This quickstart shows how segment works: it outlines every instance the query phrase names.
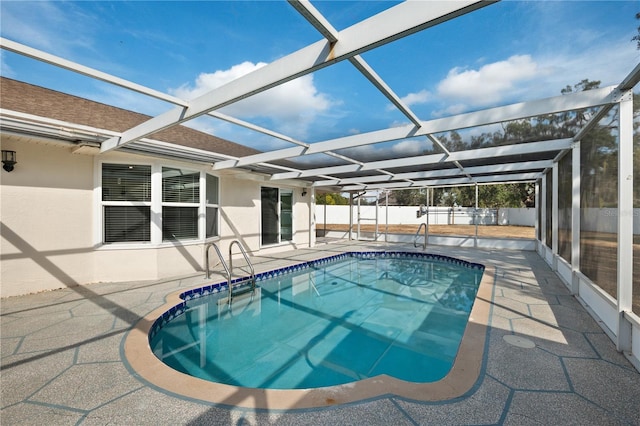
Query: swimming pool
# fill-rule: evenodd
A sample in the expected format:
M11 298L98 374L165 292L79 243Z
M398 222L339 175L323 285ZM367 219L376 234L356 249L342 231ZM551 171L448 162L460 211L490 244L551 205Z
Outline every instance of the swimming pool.
M167 366L155 356L148 343L162 325L184 311L184 305L200 295L225 291L226 286L222 284L205 285L187 291L178 290L163 297L164 302L144 316L125 335L120 349L125 365L134 377L157 390L188 400L223 406L243 407L249 409L282 410L317 408L356 402L391 394L397 397L417 401L433 402L449 400L460 397L473 390L477 385L486 358L488 327L495 284L495 266L487 266L484 271L472 310L453 366L448 374L438 382L416 383L399 380L387 375L382 375L337 386L303 389L268 389L250 388L214 382L187 375ZM259 267L261 271L267 270L266 275L272 275L306 267L311 261L280 269L283 261L291 265L292 260L285 254L284 258L273 256ZM334 250L316 249L290 253L298 258L321 259L331 254ZM468 258L470 262L484 262L481 258Z
M257 292L235 297L231 305L227 304L226 286L218 284L188 291L180 295L184 300L155 321L149 334L149 343L156 356L173 369L205 380L249 388L303 389L342 385L387 374L403 381L422 383L434 382L446 376L454 362L484 269L481 265L442 256L407 252L351 252L258 275Z

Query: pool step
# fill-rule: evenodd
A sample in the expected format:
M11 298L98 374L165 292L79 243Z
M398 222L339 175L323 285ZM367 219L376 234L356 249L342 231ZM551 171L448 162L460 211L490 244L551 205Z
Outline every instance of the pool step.
M218 301L218 305L225 304L230 304L238 298L244 299L246 295L253 296L255 292L256 286L256 282L255 278L251 277L240 282L244 284L248 282L251 284L249 285L244 285L240 288L236 289L232 287L229 291L228 297L224 298L220 298Z

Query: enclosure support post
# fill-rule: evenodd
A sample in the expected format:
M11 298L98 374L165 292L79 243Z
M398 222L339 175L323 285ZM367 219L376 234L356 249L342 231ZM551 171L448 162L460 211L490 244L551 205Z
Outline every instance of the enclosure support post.
M425 240L425 246L428 245L429 233L429 218L430 210L429 212L430 198L430 194L431 192L431 196L433 191L429 188L427 186L427 200L426 215L426 219Z
M327 208L326 199L325 197L324 212L324 229L323 236L326 237L327 231Z
M349 192L349 233L348 231L349 236L348 238L350 242L352 239L353 219L353 192Z
M552 194L552 242L553 264L553 270L556 272L557 268L558 242L558 231L559 227L558 220L558 204L559 172L559 166L557 162L553 166L552 172L553 176L552 181L553 181Z
M317 233L316 202L316 192L314 187L309 188L309 200L308 204L309 208L309 247L314 247L316 244ZM325 205L325 217L326 215L326 203Z
M534 222L535 226L535 234L537 242L537 249L541 241L541 225L540 221L541 217L541 203L540 199L541 183L541 179L538 180L536 180L534 187L534 203L536 211L535 216L536 217Z
M541 191L539 196L540 200L541 216L540 214L541 219L540 224L541 228L540 233L541 237L541 241L543 249L543 256L546 260L547 244L547 221L551 219L547 217L547 196L546 196L548 189L548 173L545 173L542 178Z
M633 264L633 147L633 90L629 90L622 95L619 104L619 142L618 165L618 223L617 284L617 302L618 318L616 347L619 352L630 352L632 348L632 325L625 316L625 312L632 312Z
M357 198L357 233L356 240L360 242L360 237L361 229L360 225L361 221L361 213L360 209L361 205L361 195L359 194Z
M388 242L388 228L389 222L388 203L388 197L389 191L385 189L385 243Z
M474 247L477 247L478 241L478 223L477 219L478 211L478 185L479 184L475 183L475 206L473 220L474 220L475 230Z
M580 193L581 177L580 172L581 168L580 155L580 141L573 143L572 152L572 196L571 219L572 238L571 245L571 262L573 274L572 273L571 293L575 295L579 295L579 278L576 273L580 268Z
M379 197L380 196L376 195L375 212L375 228L374 241L378 241L379 227Z

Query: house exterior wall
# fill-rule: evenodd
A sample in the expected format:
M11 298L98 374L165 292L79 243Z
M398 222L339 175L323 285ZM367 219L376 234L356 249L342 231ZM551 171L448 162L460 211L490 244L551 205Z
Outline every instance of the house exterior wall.
M1 227L0 264L1 296L9 296L96 281L92 264L92 227L93 158L71 154L70 149L47 145L4 139L0 142L2 149L16 150L18 162L11 173L1 170L0 191L0 215Z
M147 244L101 244L101 208L98 188L102 162L119 161L146 162L210 172L210 166L178 162L115 152L97 156L97 149L87 154L73 154L71 146L56 142L37 143L32 139L3 135L0 141L2 148L16 151L18 163L11 173L1 170L0 187L0 220L1 224L0 261L0 296L5 297L100 282L151 280L203 273L205 262L205 247L210 242L215 242L226 257L231 242L237 238L250 254L279 251L310 245L309 218L310 196L302 197L300 188L281 186L286 189L292 189L294 194L294 241L261 248L260 240L261 222L260 188L265 183L259 175L219 174L219 238L178 243L163 242L154 246Z
M221 191L220 195L221 207L221 233L222 239L220 247L223 254L228 253L228 245L234 240L238 239L249 253L257 253L260 249L260 223L261 219L260 206L260 182L239 179L233 176L223 176L221 178Z

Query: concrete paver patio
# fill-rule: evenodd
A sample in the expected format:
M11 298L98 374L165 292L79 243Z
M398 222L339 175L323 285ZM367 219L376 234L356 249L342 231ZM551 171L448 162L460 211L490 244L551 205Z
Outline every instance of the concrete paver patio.
M482 371L474 386L463 396L447 401L419 402L391 395L344 405L304 410L254 410L213 404L168 393L139 378L124 358L122 342L127 333L143 317L163 304L166 296L173 292L210 283L203 275L151 282L103 283L5 299L1 300L1 402L0 421L3 425L78 424L86 425L175 424L201 425L254 424L385 424L505 424L640 425L640 375L615 348L613 343L539 256L535 252L452 248L428 246L427 252L447 255L483 264L495 270L495 284ZM257 272L350 250L415 250L412 246L339 242L268 256L252 257Z

